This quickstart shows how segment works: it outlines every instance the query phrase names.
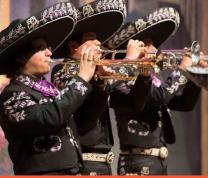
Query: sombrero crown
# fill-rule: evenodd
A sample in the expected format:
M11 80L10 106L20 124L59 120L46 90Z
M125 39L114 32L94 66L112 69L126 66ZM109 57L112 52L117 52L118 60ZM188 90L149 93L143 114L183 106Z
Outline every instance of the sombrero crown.
M164 42L172 35L176 32L178 28L180 23L180 19L179 14L174 8L170 7L165 7L157 10L152 13L148 16L146 20L140 19L137 20L133 22L125 24L121 29L120 31L115 34L112 38L107 41L107 42L103 45L109 49L115 49L119 48L122 49L126 49L127 44L129 39L135 39L142 40L147 39L147 38L152 40L155 47L158 47Z
M56 58L69 57L67 56L68 46L68 41L71 39L77 39L85 32L92 32L96 33L96 35L99 41L102 42L106 41L109 38L122 27L123 24L126 17L126 7L125 0L98 0L87 4L77 9L78 19L77 24L73 32L67 40L60 47L54 54L53 57Z
M11 23L9 27L8 27L0 33L0 63L1 67L0 72L2 73L2 69L4 65L12 62L14 55L18 53L20 49L23 49L27 44L31 42L31 40L35 39L39 37L45 38L47 40L48 46L51 46L53 52L64 40L64 39L68 37L73 30L76 24L77 20L77 13L75 7L71 3L67 2L63 2L61 3L57 3L28 18L25 20L17 20Z

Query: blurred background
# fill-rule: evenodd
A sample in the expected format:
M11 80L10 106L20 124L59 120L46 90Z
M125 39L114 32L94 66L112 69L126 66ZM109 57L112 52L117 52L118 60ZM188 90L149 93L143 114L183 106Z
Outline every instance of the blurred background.
M208 134L208 92L202 90L201 96L195 108L192 112L172 112L174 125L177 139L175 145L168 145L169 149L168 165L168 173L171 175L208 175L208 140L206 137ZM160 48L163 49L182 49L185 47L189 47L194 39L200 43L202 51L206 54L208 54L208 17L207 19L208 4L208 0L126 0L128 17L127 16L127 21L131 21L146 16L158 8L166 6L173 7L179 11L181 18L181 23L178 31L163 44ZM7 27L11 21L17 18L26 18L44 8L57 2L61 2L61 0L0 0L0 31ZM12 169L12 165L8 156L5 139L3 137L3 133L0 129L0 175L13 175ZM117 137L116 122L115 122L113 110L110 110L112 121L112 125L114 133L115 143L113 150L117 155L119 152L119 141ZM70 0L76 5L74 6L78 7L93 0ZM112 165L114 175L116 175L116 159Z

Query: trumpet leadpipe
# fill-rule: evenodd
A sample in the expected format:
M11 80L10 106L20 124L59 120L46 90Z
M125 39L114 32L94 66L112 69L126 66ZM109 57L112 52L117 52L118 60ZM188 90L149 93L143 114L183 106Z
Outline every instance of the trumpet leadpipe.
M128 51L124 49L116 50L103 49L99 49L99 52L102 53L125 53Z

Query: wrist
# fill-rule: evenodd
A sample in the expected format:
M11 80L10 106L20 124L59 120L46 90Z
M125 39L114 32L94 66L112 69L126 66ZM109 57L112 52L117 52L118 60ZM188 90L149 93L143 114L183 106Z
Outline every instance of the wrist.
M78 76L86 82L89 82L90 80L90 78L86 75L78 73Z
M184 71L186 71L187 67L183 65L179 65L178 68Z

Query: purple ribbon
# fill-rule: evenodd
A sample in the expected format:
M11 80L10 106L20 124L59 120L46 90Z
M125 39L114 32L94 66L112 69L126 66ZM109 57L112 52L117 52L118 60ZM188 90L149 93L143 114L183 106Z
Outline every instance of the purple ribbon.
M57 96L59 93L58 89L51 83L45 80L40 80L36 81L32 87L34 89L38 91L44 95L45 96Z

